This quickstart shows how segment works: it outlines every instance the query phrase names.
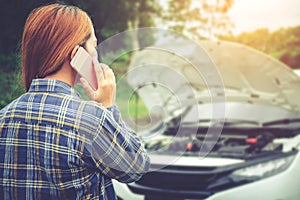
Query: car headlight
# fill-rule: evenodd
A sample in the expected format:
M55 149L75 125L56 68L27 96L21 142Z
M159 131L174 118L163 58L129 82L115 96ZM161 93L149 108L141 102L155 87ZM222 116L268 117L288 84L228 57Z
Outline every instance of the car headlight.
M230 176L232 180L237 182L242 181L252 181L272 176L273 175L277 174L287 169L295 158L295 154L290 156L286 157L268 161L263 163L261 163L234 171Z

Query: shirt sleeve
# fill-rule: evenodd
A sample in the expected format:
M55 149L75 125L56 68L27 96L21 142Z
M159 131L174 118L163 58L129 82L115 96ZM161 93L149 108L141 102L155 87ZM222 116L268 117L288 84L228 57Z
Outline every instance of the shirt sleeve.
M129 129L131 128L127 126L127 125L122 119L119 109L117 105L114 105L108 108L107 109L112 112L113 117L116 121L121 127L125 127Z
M92 144L92 156L95 162L98 169L100 169L101 173L113 179L126 183L132 182L137 180L145 173L149 170L150 164L149 158L141 140L133 130L128 127L121 117L119 110L117 106L113 106L103 111L102 115L103 122L99 126L93 139Z

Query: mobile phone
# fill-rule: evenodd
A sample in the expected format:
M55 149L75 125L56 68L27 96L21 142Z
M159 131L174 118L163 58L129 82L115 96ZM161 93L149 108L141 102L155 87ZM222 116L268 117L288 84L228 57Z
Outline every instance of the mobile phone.
M88 52L82 47L79 47L79 48L70 63L74 70L75 69L79 75L87 80L91 87L95 90L97 90L98 86L97 77L94 68L92 55L91 57Z

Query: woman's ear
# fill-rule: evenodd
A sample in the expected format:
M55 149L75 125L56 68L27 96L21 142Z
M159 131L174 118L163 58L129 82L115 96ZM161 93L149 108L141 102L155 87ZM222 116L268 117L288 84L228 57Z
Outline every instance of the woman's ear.
M79 48L79 45L76 45L72 51L71 54L71 61L73 59L76 53Z

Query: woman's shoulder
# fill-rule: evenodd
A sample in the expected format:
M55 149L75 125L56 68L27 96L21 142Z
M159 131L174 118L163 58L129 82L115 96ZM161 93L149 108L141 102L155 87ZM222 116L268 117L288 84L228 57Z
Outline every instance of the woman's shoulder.
M70 111L70 113L69 113L74 119L79 120L80 123L96 125L103 123L103 122L108 115L110 115L111 111L106 108L101 104L94 101L89 100L73 99L72 98L72 103L68 106Z

